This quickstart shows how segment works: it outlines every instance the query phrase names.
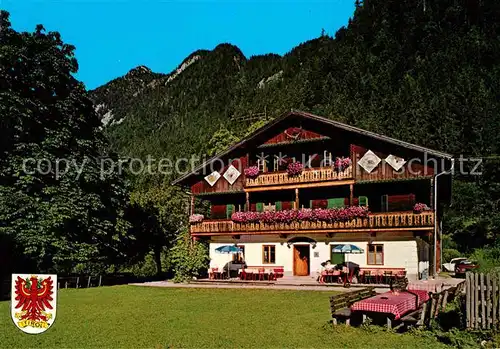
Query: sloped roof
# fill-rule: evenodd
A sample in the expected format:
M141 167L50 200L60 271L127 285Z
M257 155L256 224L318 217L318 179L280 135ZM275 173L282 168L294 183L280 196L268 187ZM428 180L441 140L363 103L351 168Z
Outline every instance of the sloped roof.
M276 125L291 117L298 117L306 120L310 120L329 125L342 130L355 133L364 136L387 143L393 144L405 148L422 153L426 153L436 157L450 160L454 157L450 154L413 144L390 137L378 134L320 116L305 112L291 109L292 110L273 120L268 123L243 139L225 150L215 155L191 171L172 182L173 186L179 184L209 165L215 160L226 156Z

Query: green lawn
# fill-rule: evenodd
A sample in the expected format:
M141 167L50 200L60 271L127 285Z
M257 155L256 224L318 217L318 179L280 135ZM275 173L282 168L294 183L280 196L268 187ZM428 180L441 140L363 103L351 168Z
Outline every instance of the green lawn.
M335 327L325 326L330 318L328 297L333 292L258 290L209 289L180 289L127 286L117 286L86 289L64 289L60 291L56 321L48 331L39 335L28 335L15 328L10 317L10 302L0 302L0 348L35 348L50 347L95 348L110 347L114 348L131 347L137 348L190 347L202 348L223 347L247 347L266 348L273 347L384 348L433 348L442 346L436 341L408 335L399 335L382 331L374 333L358 328Z

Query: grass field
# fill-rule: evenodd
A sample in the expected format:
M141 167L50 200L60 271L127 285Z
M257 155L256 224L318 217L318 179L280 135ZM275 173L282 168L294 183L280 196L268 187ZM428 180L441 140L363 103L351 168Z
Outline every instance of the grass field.
M281 347L321 348L438 348L443 345L432 339L421 338L407 334L401 335L380 331L373 333L360 328L347 328L341 325L333 329L326 324L330 318L328 297L333 292L258 290L156 288L131 286L118 286L84 289L60 289L56 320L52 328L40 335L26 335L14 326L10 317L10 302L0 302L0 348L53 348L60 347L83 348L123 347L134 348L191 347L202 348L225 347L253 347L258 348Z

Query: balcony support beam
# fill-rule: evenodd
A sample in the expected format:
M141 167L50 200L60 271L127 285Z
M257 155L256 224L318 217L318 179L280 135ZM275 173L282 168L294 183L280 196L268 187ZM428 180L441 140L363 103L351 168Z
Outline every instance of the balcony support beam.
M193 215L194 213L195 199L194 195L191 194L190 199L190 215Z
M299 189L297 188L295 188L295 209L298 210L299 208Z
M354 184L351 183L350 186L350 200L349 202L351 207L353 205L354 199L354 192L353 194L354 187L353 189L354 185Z

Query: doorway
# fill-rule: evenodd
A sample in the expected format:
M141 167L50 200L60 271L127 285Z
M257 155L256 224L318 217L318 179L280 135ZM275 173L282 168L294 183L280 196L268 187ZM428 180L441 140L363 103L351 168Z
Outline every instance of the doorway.
M310 271L310 245L293 245L293 270L295 276L305 276L309 275Z

